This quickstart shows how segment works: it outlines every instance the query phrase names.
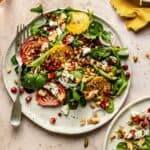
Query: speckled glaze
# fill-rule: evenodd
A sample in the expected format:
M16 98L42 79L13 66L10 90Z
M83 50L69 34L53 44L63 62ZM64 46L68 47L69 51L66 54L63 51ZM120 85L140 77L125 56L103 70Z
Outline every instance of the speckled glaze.
M150 52L150 46L149 42L150 36L150 29L147 28L140 32L135 34L135 33L127 31L125 26L122 20L118 16L114 10L111 6L108 0L57 0L8 0L5 7L1 8L0 9L0 64L2 64L2 60L6 54L8 48L14 37L16 32L16 28L18 24L23 23L27 24L31 20L37 16L37 14L29 12L30 8L34 7L39 4L42 3L46 10L50 10L58 8L63 7L71 6L78 9L84 10L88 9L93 10L96 15L102 18L108 22L113 27L114 27L119 34L125 46L129 48L130 56L130 62L132 70L132 81L130 91L126 103L132 102L141 97L150 95L150 79L149 75L150 69L150 60L145 58L145 54ZM84 150L83 142L85 137L88 137L89 143L88 150L103 150L102 146L104 142L104 137L109 124L95 131L90 133L77 136L73 136L57 135L43 130L34 124L25 117L23 117L22 124L18 130L14 129L10 124L10 115L12 106L12 102L8 95L6 91L2 80L2 76L0 76L0 115L0 140L2 144L0 146L0 150L28 150L26 149L34 150L61 150L75 150L77 149ZM135 64L132 59L133 56L139 56L139 61ZM0 67L0 71L2 71L2 67Z
M129 126L127 124L127 119L128 121L130 117L132 112L140 112L138 113L146 112L147 110L150 106L150 97L144 97L146 98L142 98L135 101L136 102L131 103L128 105L121 111L119 113L114 119L111 123L107 132L105 136L104 148L102 149L109 150L115 149L119 141L120 140L117 140L111 141L111 134L118 130L119 127L121 126L127 128L125 129L129 129Z
M110 114L103 112L98 111L97 113L100 117L100 121L98 124L94 125L90 125L80 126L80 120L82 119L86 119L92 116L93 112L93 111L88 104L86 107L78 107L78 109L70 111L69 115L66 117L67 116L58 117L58 112L59 114L61 108L60 107L56 108L45 108L38 105L35 99L35 93L32 94L32 100L30 103L26 103L25 99L28 95L29 94L25 93L21 95L20 99L22 106L22 111L25 116L26 116L35 123L41 127L49 131L56 133L66 134L70 135L77 134L86 133L94 130L102 126L112 119L116 114L119 110L125 101L129 91L130 84L130 80L129 78L128 86L125 91L121 94L121 96L115 98L114 102L115 108L114 112ZM13 101L15 100L16 96L16 95L11 92L10 89L15 86L14 80L17 79L17 75L13 68L16 66L13 66L11 62L11 58L15 53L15 43L17 36L10 45L10 46L5 57L3 65L3 77L6 88L9 94ZM112 41L113 45L117 45L118 46L123 47L123 44L119 36L115 30L106 22L103 20L99 18L98 18L103 25L105 29L106 30L111 32L112 34ZM20 34L20 35L27 30L29 29L32 24L37 23L37 24L42 21L43 21L43 17L39 16L29 23L25 28ZM55 117L57 121L56 121L55 125L51 124L50 123L50 117ZM8 69L9 69L13 70L9 73L8 74ZM123 62L123 63L127 64L127 60Z

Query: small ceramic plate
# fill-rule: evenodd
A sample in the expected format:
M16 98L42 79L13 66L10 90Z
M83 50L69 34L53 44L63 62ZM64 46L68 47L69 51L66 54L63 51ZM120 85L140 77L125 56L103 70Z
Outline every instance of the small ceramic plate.
M128 93L130 84L130 79L129 82L128 86L121 96L116 98L115 101L115 111L111 114L107 114L103 112L98 112L100 115L100 121L98 124L94 125L86 125L83 127L80 126L80 120L83 118L87 118L91 115L92 111L89 105L83 108L79 107L75 110L70 111L70 112L69 116L65 117L66 116L59 117L55 125L50 124L49 119L50 117L54 117L58 118L57 114L60 112L60 108L47 108L39 106L33 96L33 99L30 104L27 104L25 100L26 94L21 95L22 111L25 116L26 116L35 123L45 129L56 133L67 134L79 134L91 131L96 129L102 126L113 118L114 116L119 110L125 101ZM7 73L7 69L9 68L13 68L12 63L11 65L10 58L14 55L15 51L15 43L16 37L11 44L6 55L3 67L3 77L6 88L10 96L13 101L15 100L15 95L14 95L10 92L10 88L14 86L15 86L14 81L17 77L16 72L15 74L14 69L11 70L13 71L9 74ZM107 30L111 31L113 35L113 44L123 47L123 45L116 31L107 23L102 19L98 18ZM40 22L43 19L42 16L39 16L24 28L23 32L28 28L32 25L31 24Z
M115 140L111 141L110 137L112 132L117 131L118 127L122 126L128 129L130 127L127 124L128 119L129 121L129 116L131 116L131 112L140 112L138 113L146 111L150 106L150 97L146 97L148 98L144 98L136 101L126 106L114 119L110 125L110 126L107 132L105 139L103 150L116 150L116 145L118 144L118 140Z

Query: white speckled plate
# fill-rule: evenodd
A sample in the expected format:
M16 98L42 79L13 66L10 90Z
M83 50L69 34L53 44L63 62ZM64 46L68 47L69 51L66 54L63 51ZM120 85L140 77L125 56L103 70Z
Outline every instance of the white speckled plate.
M83 118L87 118L91 115L92 111L88 104L84 109L80 107L76 110L72 110L69 115L68 117L62 116L63 117L58 117L56 113L60 112L60 108L44 108L38 105L37 104L36 100L34 98L34 93L33 96L33 100L28 104L26 103L25 98L28 94L24 94L21 96L22 110L23 114L26 116L35 123L45 129L49 131L56 132L54 133L68 134L72 135L73 134L79 134L91 131L96 129L102 126L113 118L114 116L119 110L125 101L128 93L130 84L130 79L129 82L128 86L121 96L115 99L115 110L112 114L108 114L101 112L99 112L100 116L100 123L99 123L95 125L85 125L84 127L80 127L80 119ZM15 53L14 49L16 37L11 44L6 55L3 67L3 77L6 88L10 96L13 101L15 100L15 95L14 95L10 92L10 88L14 86L15 86L14 81L17 77L17 76L13 69L11 73L10 74L6 73L8 68L13 68L12 63L11 65L10 59L14 54ZM107 30L111 31L113 35L113 43L119 46L123 47L123 45L116 31L107 23L102 19L98 18ZM41 22L42 18L43 17L39 16L24 28L23 32L29 27L30 27L32 23L37 22ZM53 125L49 123L49 119L50 117L54 117L58 118L56 124L54 125Z
M106 134L103 150L115 150L116 146L119 142L119 140L115 140L111 141L110 138L112 132L117 131L118 127L121 126L126 127L124 128L129 128L128 124L127 126L127 122L129 119L130 114L131 116L131 112L143 112L147 110L150 106L150 97L145 97L147 98L143 98L136 101L128 105L121 111L119 113L114 119L111 123L108 130Z

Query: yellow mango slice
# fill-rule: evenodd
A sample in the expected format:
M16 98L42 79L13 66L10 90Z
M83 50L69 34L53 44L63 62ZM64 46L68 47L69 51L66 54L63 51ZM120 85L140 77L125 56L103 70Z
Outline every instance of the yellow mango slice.
M68 23L66 27L68 31L73 33L74 34L80 34L84 32L88 29L90 23L90 19L88 15L86 13L82 12L70 12L72 18L71 19L70 23L69 24Z
M112 5L116 10L118 14L122 17L133 18L137 16L135 9L137 7L135 5L127 0L112 0L110 1Z

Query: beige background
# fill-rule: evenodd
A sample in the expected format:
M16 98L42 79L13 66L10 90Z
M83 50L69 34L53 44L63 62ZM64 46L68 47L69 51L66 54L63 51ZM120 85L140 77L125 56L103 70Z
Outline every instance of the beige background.
M124 24L121 19L117 16L115 12L109 3L109 0L6 0L8 1L5 7L0 8L0 61L1 64L8 47L12 40L15 35L16 27L18 24L22 23L26 24L37 15L29 11L30 9L40 3L42 3L46 10L54 9L60 7L64 7L71 6L82 10L89 9L93 10L95 14L101 17L111 24L117 31L120 35L125 45L129 48L130 54L130 61L133 73L132 74L132 83L129 95L127 100L127 104L128 103L137 99L138 98L150 95L150 60L146 59L145 56L146 53L150 53L150 31L149 27L142 31L137 34L127 31ZM84 150L83 141L84 137L89 137L89 143L88 150L102 150L102 147L106 131L109 124L104 127L93 132L88 134L74 137L61 135L57 135L52 133L49 133L35 125L30 121L27 118L23 117L22 126L17 130L13 129L9 122L12 103L6 92L2 81L2 77L0 77L0 150ZM132 56L139 56L139 62L133 64Z

